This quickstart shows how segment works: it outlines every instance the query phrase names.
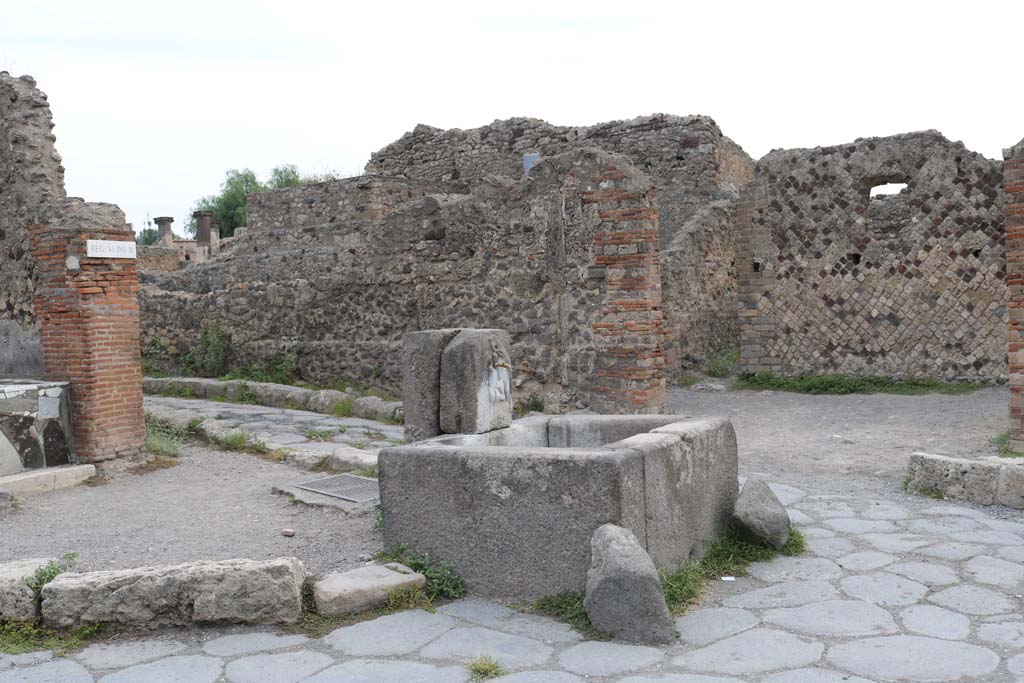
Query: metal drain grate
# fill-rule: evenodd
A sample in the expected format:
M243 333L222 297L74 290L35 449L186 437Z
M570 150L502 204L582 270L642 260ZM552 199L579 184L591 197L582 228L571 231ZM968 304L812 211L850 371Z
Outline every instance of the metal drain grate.
M379 499L379 488L377 480L346 474L339 475L322 478L300 484L297 488L341 499L359 503L369 502Z

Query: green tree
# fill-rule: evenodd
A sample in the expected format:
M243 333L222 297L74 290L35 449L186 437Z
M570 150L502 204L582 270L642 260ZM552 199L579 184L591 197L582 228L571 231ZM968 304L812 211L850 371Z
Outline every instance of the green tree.
M140 231L137 237L137 243L141 246L150 246L156 243L158 236L158 229L147 227Z
M232 237L236 228L246 225L246 209L247 195L256 193L336 179L336 175L331 172L320 174L302 175L294 164L283 164L272 169L268 182L263 183L251 169L232 169L227 171L219 193L199 199L192 208L192 212L199 211L210 211L213 215L213 221L220 221L220 237ZM190 217L187 227L188 234L195 235L195 220Z

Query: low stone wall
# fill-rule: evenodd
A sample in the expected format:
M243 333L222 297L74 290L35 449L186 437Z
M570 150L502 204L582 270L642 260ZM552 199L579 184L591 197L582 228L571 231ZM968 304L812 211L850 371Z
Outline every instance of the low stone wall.
M982 505L1003 505L1024 510L1024 462L1005 458L993 457L977 460L963 459L924 453L913 453L909 462L909 477L906 486L909 491L932 493L937 492L948 498L967 501Z

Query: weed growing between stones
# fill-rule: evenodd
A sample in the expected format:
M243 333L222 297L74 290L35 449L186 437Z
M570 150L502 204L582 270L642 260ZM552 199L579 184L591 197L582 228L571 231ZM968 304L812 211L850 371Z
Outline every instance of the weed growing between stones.
M470 680L477 681L504 676L507 672L501 668L497 661L488 656L482 656L470 663L468 667L472 675Z
M674 615L681 614L698 601L707 583L725 576L744 576L750 563L770 561L779 553L767 545L748 542L731 524L725 532L706 552L700 560L686 563L672 574L662 574L663 589L670 612ZM805 537L795 526L791 530L789 543L779 552L789 556L801 554L805 551Z
M146 431L146 448L153 454L167 458L177 458L180 454L180 445L191 434L202 420L197 418L189 422L187 426L183 428L166 419L159 418L147 413L145 417Z
M383 441L387 439L387 435L382 432L375 430L366 430L365 434L370 440L375 441Z
M585 594L581 592L568 592L556 595L540 598L531 605L532 610L568 624L586 638L590 640L610 640L613 636L595 628L590 621L584 607Z
M1011 450L1009 443L1010 443L1010 432L1005 432L994 438L992 443L997 446L999 455L1004 457L1019 458L1024 458L1024 453Z
M325 441L331 438L336 433L332 430L323 430L307 429L304 434L307 439L315 441Z
M676 378L676 385L683 387L688 387L692 386L700 381L700 377L691 373L683 372Z
M196 398L198 397L194 390L191 386L177 383L175 382L170 382L165 386L161 392L161 395L166 397L181 398Z
M701 368L702 372L708 376L720 379L731 377L735 375L739 363L740 355L738 349L726 349L705 361Z
M302 586L302 614L298 622L283 627L284 632L292 634L301 634L316 639L322 638L337 628L348 626L392 613L409 609L423 609L434 612L434 599L419 589L397 589L389 593L387 601L383 607L350 614L331 616L320 614L316 605L314 591L315 577L306 577Z
M353 399L342 399L332 404L329 411L334 415L340 417L353 417Z
M394 612L412 609L421 609L432 612L434 609L434 600L421 589L416 587L395 589L389 592L384 608L387 612Z
M443 598L448 599L454 599L462 597L465 592L464 583L451 566L445 562L432 560L428 555L421 554L404 545L400 545L394 552L389 553L385 552L378 555L377 559L383 562L398 562L425 576L427 581L425 591L431 599Z
M900 380L875 376L856 376L836 374L815 376L784 377L762 373L741 375L736 381L734 387L740 389L784 391L811 394L832 394L836 395L882 393L905 395L921 395L931 393L956 395L968 393L984 387L983 384L967 382L944 383L930 378L908 378Z
M182 359L182 368L192 375L207 377L218 377L228 372L232 355L232 345L229 335L221 331L218 325L212 325L201 333L197 346L188 352Z
M378 479L378 465L371 465L352 472L353 475L358 476L369 478Z
M331 465L331 460L327 457L322 458L310 468L310 472L323 473L338 473L337 469Z
M544 412L545 405L543 398L536 394L531 394L526 400L518 403L514 408L514 412L517 417L522 417L527 415L531 412Z
M234 451L242 451L246 450L248 443L248 439L245 433L241 431L234 431L217 438L217 444L225 450Z
M915 490L910 487L911 477L909 474L903 477L902 484L902 488L909 493L915 493L936 500L944 500L945 496L943 492L937 488L929 485L923 486Z
M0 621L0 653L15 655L44 650L51 650L57 656L62 656L81 649L87 645L103 638L106 631L105 625L101 624L84 626L65 631L50 628L38 622L24 621Z
M57 576L74 568L77 564L78 554L71 552L67 552L58 560L52 560L45 565L37 568L32 576L23 579L24 584L33 591L36 610L37 615L41 614L42 594L43 587L54 580Z
M242 382L237 386L233 401L234 403L250 405L254 405L258 403L258 397L246 383Z
M369 444L365 441L360 440L354 441L349 443L348 445L354 448L359 449L366 449Z

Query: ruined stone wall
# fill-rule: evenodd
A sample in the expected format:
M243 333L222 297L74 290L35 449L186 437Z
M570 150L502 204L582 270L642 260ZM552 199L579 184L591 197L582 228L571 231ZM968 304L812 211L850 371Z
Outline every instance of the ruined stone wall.
M174 272L179 268L179 263L182 259L181 251L173 247L150 246L139 246L137 264L139 271L151 271Z
M669 367L689 366L738 343L732 230L728 211L720 208L708 211L705 206L733 198L753 177L753 160L734 142L724 135L712 119L702 116L679 117L662 114L583 127L560 127L536 119L514 118L472 130L443 130L421 125L392 144L372 155L366 171L429 181L453 181L474 184L489 176L522 177L524 154L538 153L543 157L581 147L595 147L627 156L633 164L651 176L656 186L663 255L672 259L663 263L665 322L668 334L667 358Z
M1010 401L1009 409L1010 419L1010 432L1009 449L1015 452L1024 452L1024 139L1011 148L1005 149L1003 167L1005 196L1007 280L1009 294L1008 329L1008 346Z
M540 393L553 404L590 405L595 394L638 403L623 410L644 411L664 398L663 356L657 223L652 182L625 158L598 150L580 150L543 160L525 179L492 178L469 191L458 182L421 181L371 176L298 187L250 197L247 232L237 239L231 254L173 275L145 273L141 296L146 347L155 339L181 351L194 346L201 328L216 323L229 334L241 357L266 357L290 348L297 351L303 376L318 382L345 377L397 391L402 372L399 366L401 338L406 331L448 327L496 327L512 333L517 397Z
M742 370L793 375L837 372L863 375L924 376L947 380L1004 380L1007 374L1006 353L1007 298L1000 166L931 130L885 138L860 139L851 144L811 149L774 151L758 162L754 182L748 186L736 208L737 274L739 285ZM869 198L871 187L887 183L907 183L906 189L895 196Z
M45 219L48 206L65 198L63 170L60 157L55 150L52 119L46 95L35 87L35 81L29 75L16 78L5 72L0 72L0 375L40 375L42 366L39 332L32 305L34 263L29 250L28 225Z

